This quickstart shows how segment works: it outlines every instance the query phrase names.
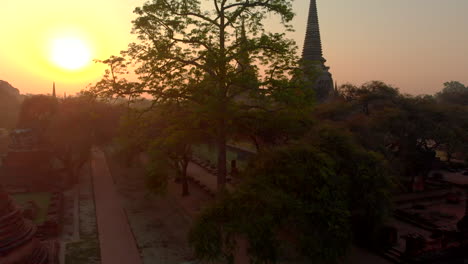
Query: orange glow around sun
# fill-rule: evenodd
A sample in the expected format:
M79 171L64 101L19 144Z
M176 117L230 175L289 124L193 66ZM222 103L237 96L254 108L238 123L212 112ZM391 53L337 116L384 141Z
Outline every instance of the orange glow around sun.
M134 39L130 33L133 16L132 7L122 3L110 6L111 1L106 0L100 1L91 0L71 1L49 0L39 1L28 0L24 1L2 1L0 21L0 35L2 39L0 43L0 79L8 81L23 93L51 93L51 83L55 82L58 94L65 92L70 95L85 89L88 85L99 81L106 69L105 65L93 62L93 60L106 60L109 56L118 54ZM24 8L25 2L28 7Z

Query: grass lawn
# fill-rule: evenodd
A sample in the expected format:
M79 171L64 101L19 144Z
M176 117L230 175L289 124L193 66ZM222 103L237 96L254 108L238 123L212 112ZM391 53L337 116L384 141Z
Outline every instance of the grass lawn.
M66 246L66 259L65 264L82 264L99 263L99 257L100 253L99 242L96 237L81 237L80 241L69 243Z
M39 225L43 223L45 220L49 206L51 198L51 193L43 192L39 192L37 193L25 193L13 194L12 197L15 202L20 206L26 206L28 202L29 201L33 201L40 207L39 212L36 218L35 220L34 218L34 223Z
M80 240L69 243L66 244L65 264L100 264L100 248L96 220L96 216L91 178L89 167L89 162L81 172L79 183L79 226Z

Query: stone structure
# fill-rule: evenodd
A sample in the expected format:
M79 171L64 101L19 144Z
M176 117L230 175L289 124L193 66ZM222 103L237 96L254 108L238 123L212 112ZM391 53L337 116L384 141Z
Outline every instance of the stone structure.
M0 182L9 188L21 188L33 191L46 191L55 190L58 186L59 182L59 178L53 167L52 160L52 155L50 152L41 150L10 150L2 160L2 165L0 168Z
M9 147L11 148L9 149L24 150L29 150L34 148L38 143L38 139L37 137L31 129L16 129L12 131L11 131L10 135L11 143Z
M33 130L29 129L18 129L10 132L11 142L8 152L2 159L0 163L0 181L6 188L20 188L32 191L51 191L59 187L60 181L58 172L54 167L53 153L49 150L41 145Z
M36 227L29 221L24 219L21 211L12 201L8 194L4 190L0 185L0 263L5 264L57 264L57 257L58 247L57 243L52 241L42 242L35 237L36 231Z
M316 0L310 0L310 6L307 27L302 57L304 67L307 75L312 74L309 78L314 80L313 88L316 93L317 99L320 103L330 98L333 94L334 89L333 85L334 85L331 73L329 71L329 67L325 66L326 61L323 56L317 8Z
M423 263L428 264L451 263L465 263L468 249L468 179L460 172L456 173L447 171L436 170L432 172L430 177L424 180L425 189L416 193L402 193L394 197L394 204L396 208L393 217L389 222L397 229L399 242L385 248L383 254L387 258L393 259L397 263Z

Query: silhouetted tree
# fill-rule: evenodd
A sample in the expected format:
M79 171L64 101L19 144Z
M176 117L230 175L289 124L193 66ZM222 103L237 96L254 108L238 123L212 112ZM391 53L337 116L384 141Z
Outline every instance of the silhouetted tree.
M176 180L180 181L182 185L182 195L185 196L189 194L188 185L187 168L189 163L192 158L192 149L193 145L201 142L206 139L204 130L201 126L198 118L189 106L184 106L168 102L148 111L143 111L131 109L123 119L119 136L117 138L117 142L119 146L119 152L129 165L133 161L134 157L138 157L143 153L147 153L149 158L146 165L147 173L147 183L150 190L156 193L165 193L168 180L175 174Z
M370 82L360 87L349 84L342 86L340 90L341 98L332 103L318 106L316 116L333 122L344 129L350 129L362 145L369 149L382 153L392 164L392 169L405 181L410 180L417 176L425 176L429 172L436 157L436 151L446 150L449 160L454 152L460 153L465 149L467 132L466 118L468 117L466 108L458 104L454 104L441 101L439 97L425 96L412 96L400 94L397 89L380 82ZM463 91L462 85L455 83L447 84L447 92Z
M442 91L436 94L436 98L442 102L451 104L455 104L459 105L468 106L468 87L461 83L456 81L452 81L444 83L444 87Z
M75 183L79 172L88 159L93 142L93 124L89 105L85 105L81 98L76 98L70 97L59 102L57 107L57 111L52 117L49 125L45 132L45 136L49 146L53 151L55 157L62 163L71 183Z
M355 102L360 105L364 114L370 115L370 106L381 107L395 100L399 95L399 91L395 88L390 85L384 83L380 81L372 81L367 83L366 83L359 87L351 84L347 84L343 85L339 88L339 95L347 101Z
M246 181L232 193L202 213L190 233L190 242L199 258L209 261L224 261L232 264L240 237L247 241L247 251L252 263L276 263L281 255L281 245L289 245L312 261L334 261L345 254L351 242L353 223L352 219L357 218L366 228L358 230L354 235L368 239L389 213L389 200L388 195L391 185L391 179L384 160L379 154L367 151L354 143L350 136L336 129L326 128L319 128L312 131L309 136L294 144L264 152L258 156L245 173Z
M87 96L69 97L65 99L58 99L52 96L40 95L34 95L36 96L26 97L21 107L20 117L17 127L33 129L33 131L38 137L40 146L51 150L56 158L61 162L69 178L70 183L76 182L77 174L88 159L92 144L102 144L107 142L115 133L116 128L118 124L120 110L113 106L95 100Z
M34 95L25 98L21 105L21 107L17 127L31 129L35 130L36 135L40 138L42 137L44 132L50 124L51 120L57 111L58 104L58 100L53 97L45 95Z
M283 33L271 33L264 30L264 23L269 14L277 14L286 30L291 30L289 23L293 17L291 1L214 1L202 7L200 1L192 0L152 0L134 11L138 16L134 23L134 33L138 35L140 42L131 44L125 53L138 67L136 71L140 79L139 83L116 78L118 72L126 73L126 62L121 58L114 57L104 62L111 67L102 80L93 89L97 94L126 96L130 98L145 93L153 95L155 102L188 100L198 105L198 114L205 119L216 141L218 152L218 187L223 188L226 181L226 142L230 135L233 118L253 109L260 109L263 105L255 103L256 99L272 95L275 90L281 90L297 69L297 60L294 42L285 38ZM252 100L241 100L242 95L247 95Z

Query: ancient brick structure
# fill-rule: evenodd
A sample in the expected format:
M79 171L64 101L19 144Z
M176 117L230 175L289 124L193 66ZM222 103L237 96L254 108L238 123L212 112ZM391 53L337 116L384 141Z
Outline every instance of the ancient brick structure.
M10 133L11 142L8 153L1 159L0 176L0 183L8 188L18 188L33 191L51 191L56 189L60 182L59 179L58 170L54 168L54 164L53 153L44 146L39 143L36 133L30 129L18 129Z
M57 257L58 247L57 243L52 241L42 242L35 238L36 228L30 221L24 219L21 210L13 203L11 199L0 185L0 263L5 264L57 264Z
M58 174L53 170L52 156L50 152L42 150L17 150L11 149L3 159L2 162L2 166L0 169L0 181L5 187L24 188L32 190L48 191L54 189L54 184L58 184Z

